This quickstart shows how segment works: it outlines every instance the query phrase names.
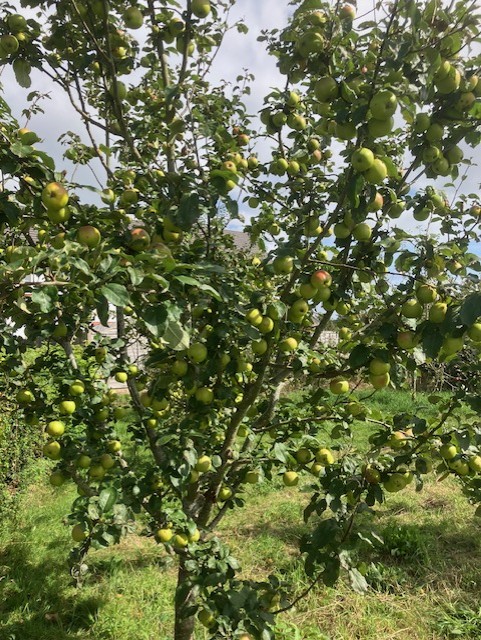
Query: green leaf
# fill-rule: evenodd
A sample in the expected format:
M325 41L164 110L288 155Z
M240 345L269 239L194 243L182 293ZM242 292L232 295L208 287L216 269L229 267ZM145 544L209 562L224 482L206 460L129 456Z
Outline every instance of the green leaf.
M460 317L463 324L469 326L473 324L481 315L481 293L477 292L472 294L466 298L460 309Z
M19 141L15 141L10 147L10 151L15 155L22 158L26 157L32 154L33 150L33 147L29 145L24 145Z
M203 283L196 279L190 276L178 275L180 276L175 276L175 279L184 284L196 287L203 291L210 293L216 300L221 301L222 299L220 293L211 286L207 284Z
M100 289L100 293L112 304L117 307L121 307L125 306L129 304L130 298L129 294L125 286L120 284L112 283L103 285Z
M96 309L98 317L100 321L103 326L108 327L109 325L109 305L107 300L104 296L100 296L97 301L96 305Z
M117 498L117 490L113 487L109 487L109 488L102 490L99 497L99 507L102 512L106 512L110 510L116 502Z
M31 85L30 72L31 74L31 65L26 59L16 58L13 62L12 66L17 81L20 86L24 88L29 88Z
M147 307L144 312L143 316L143 320L148 330L156 337L161 337L164 325L167 318L167 311L165 305L154 306Z
M369 361L370 357L370 349L363 344L357 344L351 352L348 359L350 367L357 369L365 365Z
M189 230L196 221L200 217L199 198L198 194L195 192L183 194L175 217L175 221L180 228L184 230Z
M53 171L55 170L55 164L53 159L46 153L42 151L36 150L38 149L33 149L33 151L30 155L37 157L41 160L44 165Z
M166 324L164 333L161 336L166 342L169 347L178 351L187 349L190 344L190 335L179 321L168 319Z
M34 289L31 295L31 301L38 305L42 313L47 313L51 311L54 307L57 301L58 297L58 289L54 286L47 286L43 287Z

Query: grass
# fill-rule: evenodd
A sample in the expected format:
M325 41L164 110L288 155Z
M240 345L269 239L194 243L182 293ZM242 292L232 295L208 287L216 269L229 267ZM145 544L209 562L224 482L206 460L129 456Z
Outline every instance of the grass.
M334 589L316 588L293 610L278 619L278 640L391 640L399 637L414 640L439 640L452 638L479 639L481 624L481 576L480 572L481 540L472 509L450 478L439 484L433 478L420 494L411 489L391 497L387 503L376 509L376 524L386 543L364 554L358 559L365 564L370 590L366 596L356 595L343 580ZM69 529L63 522L74 494L70 487L55 492L43 482L38 482L22 499L15 518L0 534L0 640L170 640L172 636L172 600L176 567L166 565L161 550L153 542L133 536L113 548L91 553L88 558L92 574L82 589L75 589L70 582L66 562L70 546ZM293 585L294 593L299 593L309 584L297 555L297 544L305 529L301 515L308 496L295 490L282 490L275 483L253 488L246 509L229 512L220 529L242 563L242 576L261 579L271 572L284 571ZM380 394L376 402L386 411L412 409L412 400L399 394ZM360 425L358 435L361 442L367 438ZM205 640L206 634L200 629L196 640Z

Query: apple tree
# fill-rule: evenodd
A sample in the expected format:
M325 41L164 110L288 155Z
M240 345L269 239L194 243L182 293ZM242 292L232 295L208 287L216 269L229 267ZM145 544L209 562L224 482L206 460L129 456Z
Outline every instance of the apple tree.
M478 239L481 208L475 195L459 195L481 135L481 60L475 53L480 18L474 3L400 0L380 4L357 18L355 5L309 0L289 2L291 17L285 29L262 33L259 39L277 61L280 88L271 90L256 116L249 115L245 102L256 80L241 73L234 82L210 83L212 64L231 28L246 31L244 23L229 25L228 13L235 0L58 0L22 0L20 10L4 5L0 25L0 58L25 90L39 73L67 96L85 130L83 137L64 131L65 157L76 169L70 173L39 149L37 133L19 125L1 100L1 301L2 366L26 428L45 430L44 454L54 461L51 484L76 483L79 494L72 507L72 575L80 581L88 569L88 548L115 544L135 526L178 562L178 582L175 599L175 640L191 640L198 620L213 638L274 638L275 617L302 597L289 598L289 587L275 574L258 583L244 578L216 527L228 511L248 504L249 486L268 480L311 491L304 518L311 528L299 545L310 584L333 584L343 571L359 592L367 585L356 565L355 547L370 540L365 518L386 496L414 482L420 490L426 472L455 476L474 504L481 499L480 398L462 383L450 396L430 396L439 413L435 420L408 413L379 419L362 401L378 389L405 386L423 363L457 358L467 342L481 342L480 262L470 250ZM353 423L361 419L372 426L369 453L359 453L351 443ZM244 218L251 250L237 248L227 229ZM307 390L301 413L284 392L291 380ZM115 313L117 336L109 337L91 328L95 317L106 326ZM321 340L332 319L339 328L339 345L331 346ZM46 105L38 91L28 93L30 118ZM124 402L108 385L112 377L129 388ZM146 356L132 363L128 346L144 344ZM455 418L460 407L469 407L471 418L462 424ZM468 277L474 286L465 296L459 279ZM86 173L89 166L96 180L86 185Z

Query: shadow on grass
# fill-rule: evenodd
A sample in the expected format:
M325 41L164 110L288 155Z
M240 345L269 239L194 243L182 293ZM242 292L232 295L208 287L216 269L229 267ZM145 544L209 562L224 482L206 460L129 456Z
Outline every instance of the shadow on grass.
M13 542L0 549L0 639L5 640L62 640L85 639L103 601L97 597L92 597L71 586L67 567L64 561L67 555L64 540L57 539L57 561L51 552L48 561L37 553L35 546L24 542Z

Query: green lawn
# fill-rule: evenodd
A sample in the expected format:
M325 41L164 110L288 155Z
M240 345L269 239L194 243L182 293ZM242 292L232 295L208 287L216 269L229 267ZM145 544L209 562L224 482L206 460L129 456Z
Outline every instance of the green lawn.
M396 638L411 640L436 640L444 638L479 638L481 633L481 543L479 520L452 480L437 483L433 477L418 495L412 488L391 497L387 503L377 508L377 525L386 545L361 558L368 566L374 563L368 574L372 587L366 596L355 595L342 580L335 589L318 588L295 609L278 619L279 640L390 640ZM4 526L0 538L0 640L172 640L171 607L175 569L167 566L161 549L152 542L133 536L117 547L91 553L88 560L92 572L84 587L78 590L71 586L66 563L70 544L69 528L63 521L74 493L72 487L53 490L43 482L39 482L23 496L14 521ZM244 576L260 578L274 571L285 571L298 593L308 584L297 555L297 541L304 531L301 514L308 495L296 490L280 490L280 484L266 484L254 488L246 509L230 514L222 524L222 533L231 544L242 564ZM413 407L410 395L383 393L375 401L383 410L396 411ZM359 422L357 434L361 443L367 438L367 427ZM196 638L203 640L205 636L201 630Z

